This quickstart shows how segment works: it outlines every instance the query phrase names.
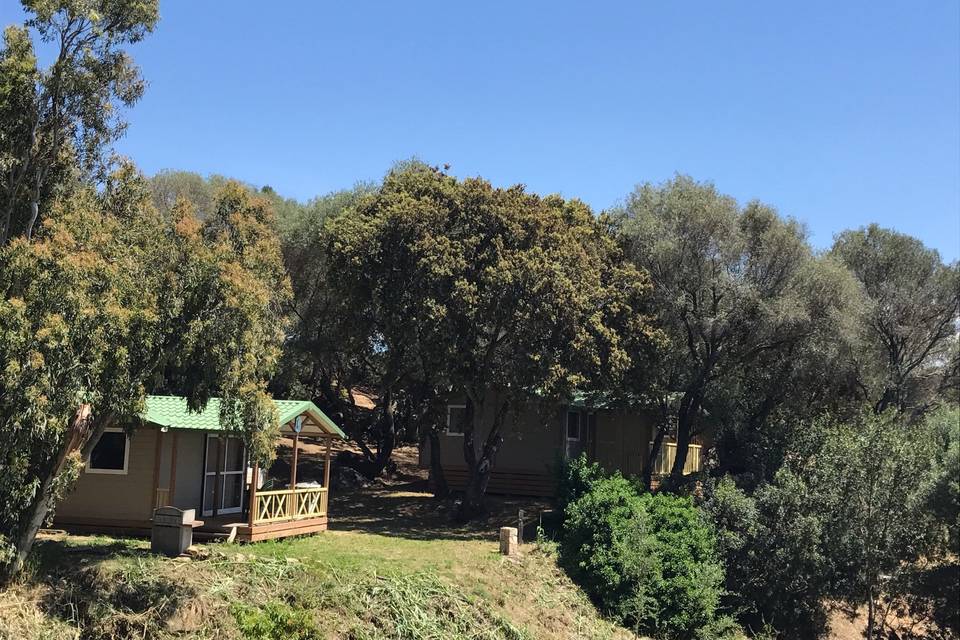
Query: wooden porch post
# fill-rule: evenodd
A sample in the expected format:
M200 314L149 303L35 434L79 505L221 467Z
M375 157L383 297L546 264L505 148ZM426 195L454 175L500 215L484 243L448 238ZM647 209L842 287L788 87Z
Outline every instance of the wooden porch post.
M293 442L293 447L291 469L291 475L290 484L291 494L290 503L288 507L290 510L289 516L291 517L295 516L297 512L296 497L297 466L298 464L298 453L299 433L295 431Z
M331 447L332 437L329 436L325 438L326 440L326 447L324 467L324 480L323 485L328 491L328 497L329 495L330 473L331 451Z
M259 465L258 461L255 461L253 466L249 497L248 524L252 528L254 524L257 514L256 497L257 487L259 476Z

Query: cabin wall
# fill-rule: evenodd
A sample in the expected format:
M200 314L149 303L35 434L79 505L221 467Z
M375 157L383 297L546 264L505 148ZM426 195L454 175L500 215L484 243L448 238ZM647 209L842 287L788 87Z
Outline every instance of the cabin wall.
M607 471L619 471L626 475L641 475L652 437L653 418L649 413L633 411L621 411L599 411L597 415L596 439L597 438L595 460Z
M74 489L56 509L56 522L109 520L124 522L146 522L152 517L154 467L156 439L159 432L156 428L144 427L137 430L129 439L129 454L126 474L107 474L91 473L84 469L80 474Z
M556 486L556 467L564 457L574 457L583 453L609 471L619 471L627 475L641 475L656 421L652 413L633 410L590 410L574 407L568 410L581 413L580 441L567 442L567 407L530 402L508 418L503 429L504 442L497 457L488 490L492 493L545 496L554 495ZM467 476L463 453L463 436L443 433L440 437L442 465L449 485L454 491L465 488ZM421 464L428 467L429 451L425 445L421 452ZM478 452L488 431L475 435ZM491 424L490 401L483 425ZM452 399L449 404L463 404L462 400Z
M492 493L509 493L521 495L552 495L555 487L555 467L560 461L564 443L559 410L554 406L537 403L530 403L520 407L517 411L508 413L501 430L504 440L497 455L495 466L488 489ZM440 458L449 485L456 491L466 486L467 474L463 451L464 436L442 433L440 437ZM474 433L476 449L479 453L492 423L496 397L487 400L480 433ZM454 398L448 404L464 404L463 400ZM429 454L424 450L422 457L423 462L428 462Z

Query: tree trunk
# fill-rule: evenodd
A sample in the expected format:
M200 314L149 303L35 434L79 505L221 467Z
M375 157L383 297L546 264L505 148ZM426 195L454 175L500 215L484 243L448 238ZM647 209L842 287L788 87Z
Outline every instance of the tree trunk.
M467 427L464 434L464 451L468 474L467 485L457 515L458 522L467 522L484 512L484 499L499 448L502 444L501 425L509 405L509 401L503 401L497 410L489 433L485 441L479 457L475 453L474 436L476 425L480 420L476 416L482 417L483 411L475 412L473 402L467 402Z
M52 492L53 484L64 468L70 455L79 451L81 463L85 463L94 445L109 424L113 423L113 415L108 415L96 420L90 418L89 407L83 406L77 413L71 423L60 451L41 479L40 484L33 500L21 519L18 533L14 537L14 556L5 569L2 581L6 583L21 571L35 541L36 536L54 506Z
M875 636L875 607L874 596L872 587L868 587L867 591L868 607L868 617L866 633L867 640L872 640Z
M440 451L441 442L437 428L430 428L426 436L429 446L430 467L428 483L429 489L433 494L435 498L445 498L449 496L449 490L442 467Z
M653 466L659 455L668 426L662 423L658 428L655 437L648 454L645 466L644 465L642 480L647 491L652 491L652 480Z
M692 435L694 422L699 413L703 395L702 382L706 377L706 372L701 375L686 392L680 403L677 419L677 437L675 458L670 477L670 483L672 487L679 487L683 481L683 471L688 453Z

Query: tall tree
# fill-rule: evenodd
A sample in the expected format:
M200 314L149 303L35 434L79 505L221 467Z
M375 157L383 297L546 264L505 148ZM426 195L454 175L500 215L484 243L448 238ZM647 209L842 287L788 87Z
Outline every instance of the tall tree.
M283 308L290 294L268 206L237 185L228 185L218 197L215 215L201 224L184 203L166 217L151 207L145 182L127 165L108 178L102 193L86 187L55 203L32 242L21 236L0 249L0 388L0 457L5 471L0 480L0 540L10 576L20 569L39 527L48 518L105 428L114 425L134 428L147 393L158 388L186 394L191 408L201 408L214 393L223 396L222 421L245 438L255 459L272 457L277 411L263 389L278 358L283 334Z
M865 397L879 414L890 407L899 411L924 412L955 384L958 365L957 336L960 331L960 264L945 265L936 251L926 247L916 238L874 225L844 232L836 238L831 253L846 264L860 281L871 303L864 316L864 355L856 360L859 384Z
M671 475L676 484L681 478L691 439L706 428L704 411L733 379L766 358L783 363L795 346L817 332L821 319L842 318L832 296L847 289L842 274L826 265L819 268L799 223L780 217L774 209L754 201L741 208L733 199L718 192L713 185L680 176L661 185L640 185L615 214L624 246L637 267L648 272L653 280L654 302L658 320L670 336L672 347L655 365L651 373L663 395L671 399L676 422L677 452ZM764 415L771 407L755 407Z
M102 182L108 170L107 152L126 127L120 107L133 105L142 94L144 85L137 68L122 47L137 42L153 29L158 19L157 0L22 0L23 7L32 15L22 27L9 26L4 35L4 46L0 54L0 246L13 236L32 236L44 203L52 202L64 185L77 177ZM33 29L43 42L53 45L55 59L47 69L39 68L30 34Z
M356 309L374 324L375 345L393 375L384 378L392 384L430 370L436 394L451 390L467 395L467 417L462 449L470 477L459 515L467 519L481 510L485 491L502 443L505 416L532 397L561 398L586 385L611 381L631 363L631 356L642 357L659 336L641 312L650 285L643 275L624 262L613 239L582 202L531 195L519 186L499 190L483 179L458 180L437 169L416 165L390 173L377 193L352 214L336 220L332 251L345 290L357 295Z
M285 264L292 282L294 294L291 310L292 327L286 344L280 373L273 387L309 397L331 414L339 416L347 432L364 451L365 463L358 466L369 476L379 475L389 460L393 436L382 421L374 422L369 414L358 406L355 392L358 388L376 390L381 388L382 360L376 351L372 335L373 327L361 310L354 306L356 292L351 290L332 261L330 244L336 240L332 227L334 220L358 205L372 188L362 185L354 189L318 197L290 212L280 223Z

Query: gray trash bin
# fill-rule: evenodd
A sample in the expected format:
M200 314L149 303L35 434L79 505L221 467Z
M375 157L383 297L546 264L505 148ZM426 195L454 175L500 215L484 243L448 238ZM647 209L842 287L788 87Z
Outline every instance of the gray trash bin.
M153 515L151 537L151 551L173 557L181 555L192 545L193 528L201 526L204 522L195 520L195 509L189 509L183 510L170 506L155 508Z

